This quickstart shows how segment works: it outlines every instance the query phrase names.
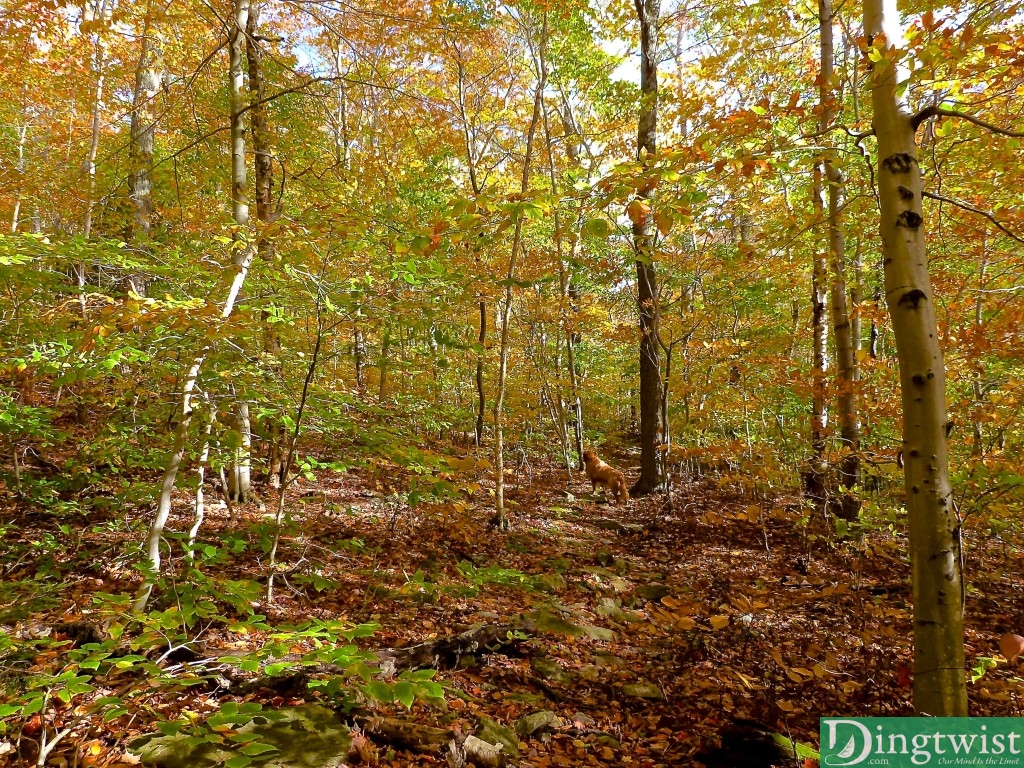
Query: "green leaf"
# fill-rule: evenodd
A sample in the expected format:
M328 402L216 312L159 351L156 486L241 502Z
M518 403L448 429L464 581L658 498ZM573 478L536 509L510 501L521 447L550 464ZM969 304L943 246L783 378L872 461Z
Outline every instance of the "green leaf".
M407 709L411 709L413 703L415 699L415 690L412 684L408 682L399 682L394 685L394 695L397 700L404 705Z
M381 681L377 680L372 680L367 687L367 689L370 695L382 702L390 702L394 701L394 693L392 687Z
M249 743L238 751L248 756L254 756L276 751L279 751L277 746L261 742Z
M608 237L612 230L611 224L605 218L598 218L587 221L583 229L584 233L597 238L604 239Z
M163 735L170 736L177 735L181 730L184 724L179 721L162 721L156 723L156 727Z
M22 710L22 715L27 716L42 711L44 703L44 697L41 693L37 693L25 704Z
M253 763L253 759L245 755L237 754L225 762L226 768L245 768Z

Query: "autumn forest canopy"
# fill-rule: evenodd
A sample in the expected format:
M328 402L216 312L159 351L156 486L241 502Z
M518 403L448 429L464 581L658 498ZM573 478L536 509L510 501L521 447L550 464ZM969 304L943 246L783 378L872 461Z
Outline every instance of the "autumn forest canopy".
M1021 586L1024 372L1024 16L1018 2L856 2L356 0L0 0L0 729L0 765L174 763L160 750L186 750L186 764L293 764L266 726L283 718L337 754L322 765L658 765L811 764L820 715L1020 715Z

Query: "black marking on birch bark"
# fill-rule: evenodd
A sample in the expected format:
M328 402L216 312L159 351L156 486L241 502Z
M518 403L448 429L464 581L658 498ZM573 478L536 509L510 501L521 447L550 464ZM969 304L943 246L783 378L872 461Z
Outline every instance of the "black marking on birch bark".
M926 295L921 289L914 289L906 292L898 301L898 306L902 306L906 305L913 309L917 309L922 301L926 300Z
M913 211L907 210L901 213L897 218L896 223L897 226L902 226L916 230L921 226L923 219L921 215Z
M901 199L905 201L909 201L914 199L914 192L905 187L901 185L902 186L898 186L898 192Z
M894 174L898 173L903 174L910 171L915 160L909 153L897 153L883 160L883 165L885 169Z

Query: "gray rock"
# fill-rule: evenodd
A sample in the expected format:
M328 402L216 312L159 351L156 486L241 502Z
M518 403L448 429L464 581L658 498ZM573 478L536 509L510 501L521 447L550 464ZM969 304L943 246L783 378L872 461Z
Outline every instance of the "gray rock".
M517 734L522 738L528 738L543 730L551 728L557 723L557 717L553 711L549 710L541 710L520 717L516 722L514 727Z

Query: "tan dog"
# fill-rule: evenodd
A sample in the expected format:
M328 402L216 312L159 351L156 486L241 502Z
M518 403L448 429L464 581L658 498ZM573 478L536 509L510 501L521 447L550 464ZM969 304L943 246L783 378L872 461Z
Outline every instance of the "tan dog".
M592 484L592 490L596 491L596 486L603 486L614 495L617 504L630 501L625 477L623 473L615 469L597 457L593 450L584 450L583 457L585 468L585 474Z

